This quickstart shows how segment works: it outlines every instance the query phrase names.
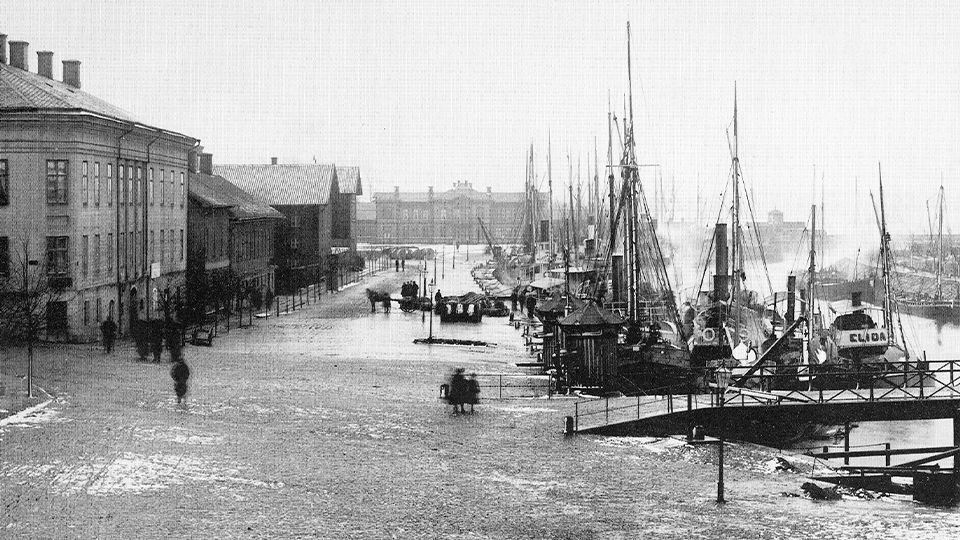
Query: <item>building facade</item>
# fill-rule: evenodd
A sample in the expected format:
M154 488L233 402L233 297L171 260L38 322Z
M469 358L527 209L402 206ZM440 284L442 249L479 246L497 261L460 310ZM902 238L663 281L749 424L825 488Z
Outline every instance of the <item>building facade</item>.
M50 288L43 315L45 319L43 338L88 341L98 339L99 323L109 316L116 321L122 335L128 331L132 320L157 318L157 293L179 287L184 280L187 220L187 165L197 139L142 123L128 113L80 90L79 61L63 61L63 81L53 80L52 52L38 52L38 73L29 72L28 43L10 41L10 63L0 62L0 182L4 197L0 209L0 243L8 246L6 263L24 261L27 275L43 273ZM9 271L6 278L28 280Z
M356 225L351 219L350 203L355 200L355 194L342 195L338 185L337 167L333 165L309 164L279 164L274 157L271 165L215 165L212 171L281 212L285 219L276 229L275 239L276 291L284 292L325 279L330 283L339 260L338 255L351 250L356 244Z
M507 193L494 192L488 187L485 192L477 192L469 182L457 182L452 190L436 194L431 186L427 192L402 192L396 187L393 192L380 192L373 195L376 212L376 238L369 241L377 243L412 244L446 244L465 243L478 244L487 242L480 224L480 219L496 245L522 243L524 217L529 204L525 192ZM542 212L549 204L547 195L539 192L537 203Z
M336 166L336 172L337 180L336 184L339 191L337 204L333 207L337 213L334 217L334 223L333 234L335 247L347 248L351 251L356 252L356 244L359 236L357 198L363 194L359 167L348 167Z
M376 243L380 242L377 230L376 209L376 203L361 201L357 203L357 213L358 241L366 243Z
M199 171L191 173L189 229L190 247L203 261L204 269L211 278L215 279L228 273L237 279L244 290L257 290L262 296L275 289L274 243L276 226L284 219L282 214L225 179L212 173L212 154L200 153Z

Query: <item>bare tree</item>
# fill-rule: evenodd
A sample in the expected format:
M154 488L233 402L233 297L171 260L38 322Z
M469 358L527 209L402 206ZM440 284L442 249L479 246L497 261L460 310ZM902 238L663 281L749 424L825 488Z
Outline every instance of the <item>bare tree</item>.
M42 339L51 337L54 333L66 329L66 304L68 300L65 290L70 287L69 268L65 259L61 262L48 254L31 256L31 246L29 238L21 237L9 254L9 272L5 278L0 278L0 337L4 342L27 345L27 377L28 397L33 397L33 365L35 344Z

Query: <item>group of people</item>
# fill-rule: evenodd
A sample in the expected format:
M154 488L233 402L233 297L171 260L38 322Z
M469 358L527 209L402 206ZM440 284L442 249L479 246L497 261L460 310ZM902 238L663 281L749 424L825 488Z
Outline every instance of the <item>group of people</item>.
M446 398L448 403L452 405L454 414L465 413L465 405L468 404L471 406L470 414L474 412L474 406L479 404L479 399L480 387L475 373L470 375L469 379L465 377L463 368L457 368L451 378L448 388Z
M512 290L510 297L511 301L511 311L521 310L521 315L525 309L528 317L533 319L537 301L537 296L536 291L528 285L523 291L519 285Z

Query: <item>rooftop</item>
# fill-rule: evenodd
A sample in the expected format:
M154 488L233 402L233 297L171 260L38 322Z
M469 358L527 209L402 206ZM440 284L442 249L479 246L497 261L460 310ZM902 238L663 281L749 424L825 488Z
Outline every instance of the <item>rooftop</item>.
M189 194L204 206L212 208L230 208L231 217L241 220L256 219L283 219L283 215L264 202L243 190L221 176L198 173L191 173L189 188Z
M290 164L264 165L213 165L213 172L261 200L271 205L324 205L329 203L332 187L336 179L336 169L335 165L311 164L294 165Z
M140 123L131 114L90 94L59 81L0 62L0 111L39 111L44 110L85 111L127 122Z
M359 167L342 167L338 166L336 169L337 182L340 193L350 195L361 195L363 194Z

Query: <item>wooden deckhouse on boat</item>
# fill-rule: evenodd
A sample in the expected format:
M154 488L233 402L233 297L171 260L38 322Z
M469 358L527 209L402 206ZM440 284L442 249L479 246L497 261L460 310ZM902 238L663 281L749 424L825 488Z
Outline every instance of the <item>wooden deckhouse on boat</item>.
M612 387L618 377L618 361L617 342L620 328L626 321L620 317L598 306L593 302L589 302L558 321L558 326L563 331L566 354L562 360L568 380L568 386Z
M558 352L565 347L562 332L559 327L559 320L565 317L574 311L583 307L584 301L572 295L566 294L560 294L540 303L536 308L536 313L543 325L540 333L533 336L537 338L541 338L543 343L541 355L541 360L546 369L553 369L562 370L561 359Z

